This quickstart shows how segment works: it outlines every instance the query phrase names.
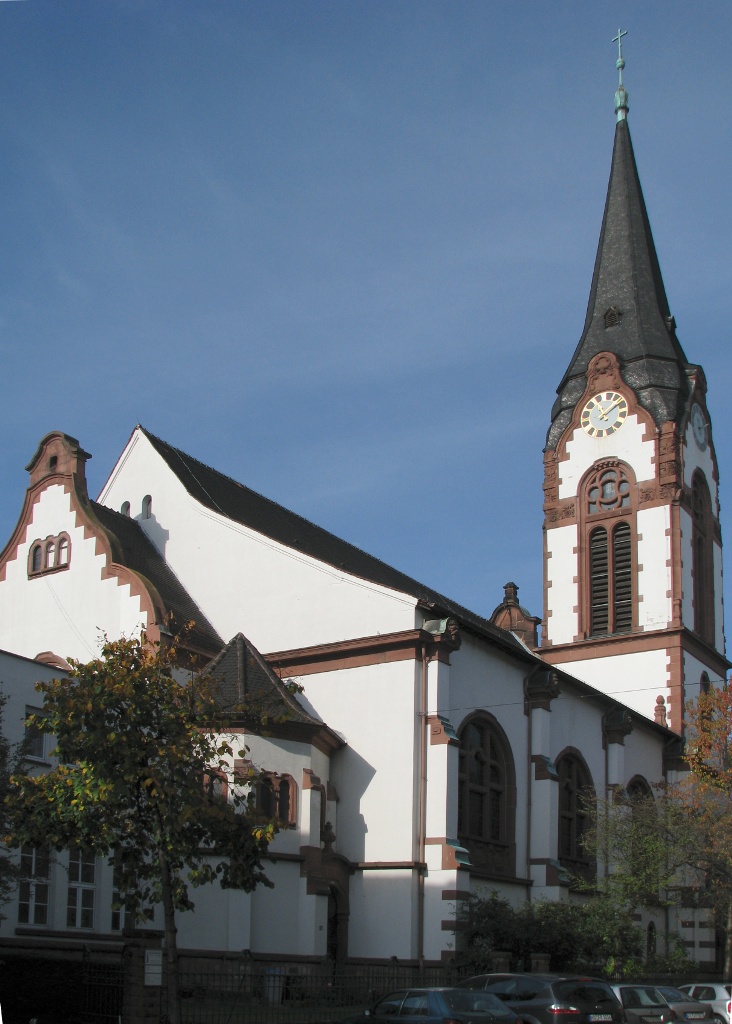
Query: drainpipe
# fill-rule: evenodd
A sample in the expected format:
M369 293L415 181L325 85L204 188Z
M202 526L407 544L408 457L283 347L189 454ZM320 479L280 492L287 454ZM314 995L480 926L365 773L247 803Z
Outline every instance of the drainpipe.
M527 780L526 819L526 865L525 878L531 879L532 824L533 765L532 761L533 739L533 717L531 705L527 700L528 707L527 722L527 749L526 758ZM527 894L528 899L532 893L529 886ZM534 674L535 668L529 677Z
M428 686L428 662L427 645L422 643L420 701L418 716L420 734L419 745L419 754L420 770L418 800L418 846L417 885L418 905L417 938L418 942L417 955L420 972L424 969L424 928L425 906L425 872L426 830L427 770L427 708Z

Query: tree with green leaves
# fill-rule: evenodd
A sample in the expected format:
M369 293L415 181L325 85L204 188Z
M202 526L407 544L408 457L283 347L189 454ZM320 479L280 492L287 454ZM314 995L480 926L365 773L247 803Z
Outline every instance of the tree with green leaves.
M138 920L150 919L157 903L163 906L166 966L171 1024L181 1022L177 972L176 912L194 909L190 889L217 881L223 886L250 891L259 884L269 885L261 862L276 825L254 819L248 798L249 780L233 777L234 752L212 679L180 670L176 646L152 645L145 636L103 642L101 657L85 664L72 660L69 676L36 685L44 700L43 715L35 716L34 727L56 737L57 766L44 774L14 774L7 803L9 817L8 842L61 849L76 847L110 859L122 906ZM237 708L238 719L256 729L256 708Z
M491 953L501 951L510 953L513 969L528 970L531 954L542 953L548 954L552 971L598 970L615 958L625 961L639 959L643 944L643 933L634 923L632 911L622 909L601 898L553 902L542 900L515 905L495 892L487 897L472 897L463 919L461 930L467 941L460 957L460 964L472 973L491 970Z
M689 817L699 836L696 872L704 889L707 903L716 909L719 925L726 931L724 981L732 981L732 689L726 687L710 689L686 708L686 734L685 758L690 770L688 776L680 785L679 789Z
M586 850L607 869L596 885L606 899L619 908L662 907L707 907L719 927L726 931L724 979L732 981L732 690L714 688L685 707L686 734L683 758L688 769L678 781L659 784L650 791L617 792L608 801L599 801L594 808L594 825L585 838Z
M3 731L3 718L7 697L0 693L0 909L8 902L17 884L18 868L14 857L3 838L9 831L9 810L5 802L10 790L10 778L18 766L19 752L13 749ZM5 916L0 912L0 921Z

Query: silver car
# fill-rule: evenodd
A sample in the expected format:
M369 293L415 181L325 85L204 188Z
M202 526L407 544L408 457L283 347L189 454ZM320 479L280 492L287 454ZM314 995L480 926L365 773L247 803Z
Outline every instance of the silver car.
M719 982L706 982L704 983L692 983L679 986L680 991L690 995L694 998L707 1003L711 1005L716 1024L732 1024L730 1016L730 1003L732 999L732 985Z
M711 1024L714 1015L711 1006L707 1003L700 1002L688 994L674 987L658 984L657 988L668 1004L675 1012L679 1020L684 1021L707 1022Z

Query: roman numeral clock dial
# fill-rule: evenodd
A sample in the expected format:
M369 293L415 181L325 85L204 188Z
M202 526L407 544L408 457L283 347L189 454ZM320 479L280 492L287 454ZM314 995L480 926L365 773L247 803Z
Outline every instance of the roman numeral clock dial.
M599 438L610 436L622 427L628 413L628 407L626 399L619 393L610 391L597 394L586 402L581 414L581 426L589 436Z

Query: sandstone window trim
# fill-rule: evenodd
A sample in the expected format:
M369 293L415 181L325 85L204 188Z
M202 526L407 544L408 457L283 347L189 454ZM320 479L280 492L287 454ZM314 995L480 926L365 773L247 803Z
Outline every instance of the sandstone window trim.
M29 550L27 570L29 579L69 570L71 559L71 539L67 532L63 532L54 536L50 535L43 539L38 538L31 543Z
M514 760L508 739L497 721L485 712L477 712L464 722L459 731L460 746L458 784L458 837L462 845L470 850L472 862L492 875L510 877L515 876L515 841L516 789Z
M618 459L604 459L594 464L584 477L579 490L580 627L581 633L586 638L611 636L630 633L637 629L639 620L638 595L637 524L637 482L630 466Z

